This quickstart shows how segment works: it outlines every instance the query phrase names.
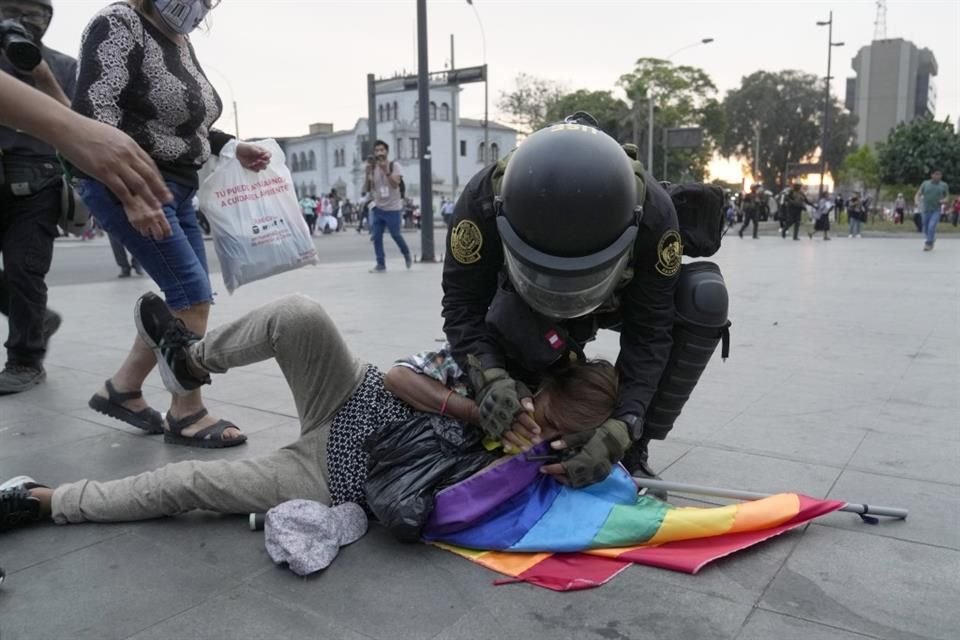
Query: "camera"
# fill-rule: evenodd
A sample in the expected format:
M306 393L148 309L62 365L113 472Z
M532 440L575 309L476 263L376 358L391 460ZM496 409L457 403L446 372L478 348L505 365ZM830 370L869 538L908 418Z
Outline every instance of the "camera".
M367 163L370 164L374 164L376 161L376 159L374 155L368 155L367 158Z
M26 28L18 20L8 19L0 22L0 49L16 69L24 73L29 73L40 64L42 60L40 48L34 42Z

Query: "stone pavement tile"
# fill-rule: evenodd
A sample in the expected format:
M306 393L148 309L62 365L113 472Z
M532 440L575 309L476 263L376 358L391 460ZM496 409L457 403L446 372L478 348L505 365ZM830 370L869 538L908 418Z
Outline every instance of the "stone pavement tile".
M863 640L875 637L846 631L827 626L758 609L750 617L738 636L736 640L770 640L775 638L779 640Z
M210 567L232 580L240 580L250 578L273 564L265 552L263 532L249 531L248 514L238 515L223 515L211 512L198 511L180 516L127 524L127 529L132 533L162 547L176 551L197 567Z
M675 438L660 441L654 440L648 445L649 461L655 471L659 473L668 469L690 451L694 445L688 442L679 440Z
M854 469L907 478L960 485L960 442L935 438L921 438L881 433L869 433L849 464Z
M268 595L241 586L229 592L212 598L201 605L166 620L138 634L131 636L127 640L168 640L172 639L209 640L304 640L310 638L337 640L370 640L368 638L329 621L325 613L326 604L319 602L315 603L308 610L292 606Z
M700 446L690 451L664 474L665 480L724 488L768 493L779 492L798 492L815 497L824 497L840 473L840 469L804 462L794 461L742 452L717 449Z
M229 586L221 573L207 566L202 572L174 550L162 547L128 534L108 540L18 572L0 594L0 607L3 613L0 623L0 635L6 640L63 640L108 640L125 638L206 600ZM70 528L64 527L61 535L70 535Z
M661 582L652 573L658 570L633 567L621 573L609 583L598 588L570 593L559 593L528 585L490 586L491 580L461 581L457 587L464 592L460 595L472 604L467 614L438 636L436 640L539 639L646 639L653 640L734 638L750 611L751 604L705 594ZM468 562L454 557L458 562Z
M458 620L476 604L462 594L463 573L456 569L452 572L436 566L436 558L447 553L424 545L403 544L393 540L383 528L374 525L363 539L343 549L329 568L305 580L280 567L265 571L246 585L297 607L320 612L334 624L349 628L372 638L413 640L432 638ZM487 586L490 580L488 575L481 578ZM460 559L463 565L470 565L469 561Z
M827 497L840 500L908 509L910 513L906 521L883 518L878 526L865 525L858 516L848 513L834 513L816 520L820 524L853 530L859 533L890 537L897 539L947 547L960 551L960 512L957 508L957 488L951 485L870 474L846 469Z
M104 541L127 533L127 526L108 524L86 524L67 528L53 525L51 521L0 532L0 565L6 570L12 581L16 572ZM2 597L0 597L0 611L2 611Z
M954 639L960 624L960 583L956 580L960 570L960 555L955 551L891 539L876 535L867 535L814 524L809 527L804 537L760 602L762 608L823 624L890 640L909 640L921 638Z
M75 418L47 412L39 412L35 417L25 415L18 418L8 419L5 415L0 422L0 477L5 473L3 460L33 453L40 450L63 449L88 438L103 435L110 430L100 425Z
M758 416L750 414L741 416L710 434L708 440L734 449L764 454L768 453L795 460L840 466L846 463L862 441L865 434L864 429L850 428L839 428L828 410L807 414L777 417Z

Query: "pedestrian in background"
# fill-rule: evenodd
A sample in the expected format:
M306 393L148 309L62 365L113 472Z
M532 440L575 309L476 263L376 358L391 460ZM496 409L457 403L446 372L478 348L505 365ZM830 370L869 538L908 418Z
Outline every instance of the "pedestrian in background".
M316 209L317 204L315 199L311 196L305 195L299 202L302 214L308 226L311 236L314 235L317 220Z
M931 172L931 178L921 184L915 196L915 201L918 205L922 213L922 226L925 236L924 251L931 251L934 247L937 224L939 223L941 214L941 207L946 201L949 191L948 185L942 181L942 172L936 169Z
M784 202L786 215L784 221L784 225L781 229L781 235L784 239L792 226L793 229L793 240L799 240L799 228L806 205L813 205L807 199L802 190L803 186L798 182L793 184L792 189L786 195Z
M824 240L829 242L830 216L830 212L833 210L834 206L826 193L822 192L816 206L814 213L814 223L813 230L808 234L811 240L815 233L822 231Z
M132 260L128 259L127 253L121 241L111 234L108 234L109 241L118 267L120 267L121 271L117 278L127 278L131 277L131 267L138 275L142 276L144 272L139 262L135 256L131 256Z
M850 199L847 207L847 211L849 222L849 238L861 238L862 224L865 218L864 206L860 199L859 194L854 194Z
M401 233L401 218L404 208L404 203L400 187L402 180L402 174L398 164L388 159L389 145L381 140L377 140L374 146L374 156L367 162L367 177L368 191L372 193L374 207L372 213L371 228L376 260L376 265L370 273L384 273L386 269L383 239L384 231L388 231L402 253L407 268L412 267L412 258L408 247Z

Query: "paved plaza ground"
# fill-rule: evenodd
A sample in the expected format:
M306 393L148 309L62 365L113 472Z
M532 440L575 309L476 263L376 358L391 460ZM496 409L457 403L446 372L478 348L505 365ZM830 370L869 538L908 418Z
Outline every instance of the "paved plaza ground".
M944 238L933 253L922 253L920 237L796 242L768 236L756 240L728 237L717 257L731 292L732 350L725 364L716 355L669 439L651 446L651 461L665 479L762 491L796 490L810 495L906 507L910 520L868 527L851 514L837 514L709 566L695 577L644 567L631 568L600 589L561 594L526 585L492 586L495 574L436 548L395 543L376 524L361 541L345 549L329 569L306 580L270 563L260 535L247 530L245 518L200 514L135 524L46 526L0 534L0 564L9 574L0 591L0 640L87 639L493 639L497 638L602 639L735 638L743 640L957 639L960 626L960 342L960 239ZM149 281L134 279L51 287L50 304L66 317L48 355L48 383L20 396L0 398L0 477L26 473L49 485L81 478L112 479L183 459L237 459L266 453L296 438L293 402L277 367L271 362L220 376L204 393L213 412L236 421L250 437L249 445L220 452L167 445L86 408L88 396L113 372L133 339L132 306ZM393 252L387 275L369 275L370 260L323 264L219 295L211 320L215 326L285 293L302 292L323 301L357 355L383 367L404 354L430 347L441 338L440 266L418 264L407 273ZM616 335L605 333L589 352L615 358ZM155 374L144 394L161 411L166 397Z

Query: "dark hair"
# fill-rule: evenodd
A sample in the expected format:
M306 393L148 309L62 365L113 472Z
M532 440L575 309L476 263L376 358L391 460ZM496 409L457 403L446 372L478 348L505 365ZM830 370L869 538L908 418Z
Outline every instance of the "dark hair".
M382 140L378 139L379 140L376 140L374 144L374 149L378 146L383 146L388 152L390 148L388 143Z
M563 432L568 433L596 428L608 419L614 410L618 394L618 375L614 366L605 360L592 360L585 362L575 362L561 369L548 371L539 391L550 394L545 411L546 418Z

